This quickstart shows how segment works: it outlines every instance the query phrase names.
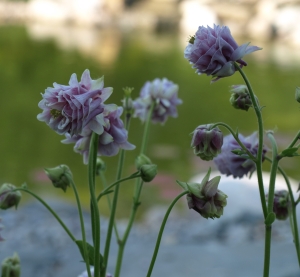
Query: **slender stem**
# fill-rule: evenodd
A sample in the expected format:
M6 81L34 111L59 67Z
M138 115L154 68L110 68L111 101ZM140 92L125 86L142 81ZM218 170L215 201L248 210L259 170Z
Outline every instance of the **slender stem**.
M297 142L300 138L300 131L299 131L296 136L295 136L293 140L289 146L286 148L292 148Z
M159 233L157 239L155 248L153 254L151 262L148 270L147 277L150 277L152 273L152 272L156 259L160 245L160 244L165 226L170 213L173 207L180 198L185 195L189 193L189 191L185 191L180 194L174 199L166 212L166 213L162 222Z
M258 182L259 186L259 190L262 208L265 220L267 216L267 205L266 205L264 189L262 171L262 165L263 159L262 161L263 151L263 139L264 131L262 117L261 113L261 109L253 91L250 83L248 79L242 70L238 65L239 64L235 63L235 68L239 71L247 86L252 103L255 111L258 123L258 135L259 139L256 164Z
M141 179L137 179L136 181L134 195L132 208L128 224L122 239L119 242L119 247L116 265L115 273L115 277L119 277L122 264L124 249L134 221L137 210L137 209L140 204L139 200L143 184L142 180ZM155 102L153 102L148 112L147 117L145 124L144 130L141 147L140 154L144 154L146 150L147 140L148 142L149 129L152 116L154 108L155 108Z
M284 170L279 166L278 165L278 169L279 171L282 175L285 180L289 193L289 195L291 203L291 212L292 216L289 218L292 220L291 225L294 241L295 246L298 260L299 267L300 265L300 247L299 236L297 219L296 208L296 204L293 193L291 185L288 177ZM270 162L272 162L272 160L267 157L265 159L269 161Z
M60 218L52 209L44 200L34 193L27 189L23 188L18 188L14 190L17 191L22 191L26 192L31 195L35 198L51 213L60 224L67 234L68 234L72 241L76 242L76 239L71 232Z
M75 195L77 204L80 221L81 231L83 244L83 248L84 260L86 264L87 274L88 272L88 277L92 277L91 271L90 268L88 252L86 242L85 226L84 225L83 215L82 211L81 204L76 186L72 178L70 177L68 178L70 182Z
M213 124L212 128L214 128L216 126L222 126L226 128L233 136L238 143L241 147L247 154L251 159L252 160L256 162L256 157L253 156L253 155L245 146L240 140L239 138L231 127L225 123L221 122L219 122L214 124Z
M137 174L140 172L136 172L136 173L129 176L125 178L123 178L115 182L107 187L98 195L97 200L98 202L102 196L106 194L107 190L108 191L115 186L116 186L125 181L132 179L137 178L141 176L141 174Z
M98 140L99 136L95 133L93 133L91 138L90 145L89 159L88 166L89 188L90 192L91 210L91 218L94 248L94 259L95 263L94 270L94 277L100 277L100 267L103 267L100 263L100 215L98 207L97 200L95 192L95 184L96 168L96 164L98 144Z
M272 146L272 164L271 168L269 185L268 198L268 214L269 214L273 213L274 197L275 187L275 183L278 165L279 160L278 157L278 151L276 142L272 132L268 132L267 135L271 142ZM268 277L269 275L270 262L271 246L272 224L267 222L265 224L265 245L264 266L264 277Z
M115 187L113 200L112 203L110 216L109 220L109 224L108 226L106 239L104 253L104 267L102 271L101 272L101 277L105 277L106 275L106 269L107 267L110 248L112 234L114 227L114 225L116 230L115 217L119 192L119 186L120 188L119 180L121 179L123 167L125 156L125 150L122 149L120 154L116 178L117 182L118 182ZM131 116L128 114L126 114L125 119L125 129L128 130L130 123Z

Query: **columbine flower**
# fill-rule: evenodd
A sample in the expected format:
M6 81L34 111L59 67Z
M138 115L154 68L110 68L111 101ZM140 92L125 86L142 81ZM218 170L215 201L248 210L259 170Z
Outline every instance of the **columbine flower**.
M71 178L71 181L73 176L71 171L67 165L60 165L54 168L45 168L44 170L48 177L51 181L54 186L54 187L63 189L64 192L66 192L67 187L70 186L70 180Z
M214 25L214 28L208 27L200 26L195 35L189 41L189 43L185 49L184 56L192 65L192 67L196 69L196 73L210 75L217 78L212 81L215 81L222 77L232 76L236 70L234 65L234 61L240 64L240 67L248 65L242 58L244 56L253 52L262 49L256 46L249 46L249 42L239 46L231 35L229 28L225 26Z
M99 136L98 145L98 156L113 156L118 154L120 148L127 150L132 150L136 147L127 141L128 137L128 133L124 126L122 121L120 117L123 111L123 108L113 104L104 106L103 117L103 125L104 129L103 133ZM87 164L88 162L89 151L89 147L92 131L87 128L85 128L82 135L73 135L72 137L68 134L66 134L66 139L61 142L66 143L75 143L74 151L83 155L84 163Z
M289 214L289 210L291 207L291 201L290 201L288 192L285 190L281 190L279 191L275 191L274 196L273 207L273 211L275 214L277 219L280 220L286 220Z
M88 126L91 130L100 135L103 131L102 113L104 109L103 102L112 94L112 87L104 88L104 77L96 80L91 79L89 70L85 70L79 83L75 73L70 77L69 85L62 85L55 83L53 84L53 88L48 87L42 95L43 99L40 101L38 106L44 111L37 116L38 120L45 121L47 125L59 134L80 134L84 128Z
M193 133L193 139L192 137L191 147L193 147L195 155L199 156L202 160L207 160L207 161L211 160L215 157L221 152L221 148L223 143L223 135L219 128L218 127L210 128L214 125L212 124L209 124L205 125L201 125L196 128Z
M186 183L177 181L178 184L186 190L188 190L187 199L189 209L193 209L205 218L219 218L223 213L223 209L227 204L227 195L218 189L219 182L221 177L217 176L210 180L209 179L211 170L210 168L208 172L200 184L196 183Z
M16 187L13 185L8 183L4 183L0 188L0 209L1 209L5 210L14 206L15 206L16 209L21 199L22 195L20 191L15 191Z
M231 134L224 137L223 144L221 149L221 153L214 159L214 161L218 169L222 174L231 175L235 178L237 177L241 178L246 175L250 172L250 174L254 172L256 168L255 163L251 160L246 157L240 156L231 152L234 150L241 149L240 145L239 145ZM251 136L245 137L239 134L239 139L251 153L253 156L257 156L258 146L258 141L257 134L255 131ZM265 147L263 150L263 159L264 161L264 156L267 150Z
M154 101L155 105L151 119L154 124L158 122L164 124L168 116L177 117L177 110L176 106L182 103L182 100L177 97L178 91L178 85L177 85L165 78L161 79L156 79L151 82L147 81L142 88L140 93L140 97L135 100L133 104L135 111L134 116L139 117L142 121L146 120L148 112Z
M249 108L253 106L252 103L248 89L246 85L232 85L230 89L231 94L230 101L231 104L234 108L243 110L248 111ZM255 96L257 102L258 101L256 97Z

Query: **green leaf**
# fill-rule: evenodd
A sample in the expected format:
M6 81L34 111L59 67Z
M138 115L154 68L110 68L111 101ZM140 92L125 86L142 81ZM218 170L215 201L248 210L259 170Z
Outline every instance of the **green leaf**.
M88 243L86 241L86 245L88 254L89 264L93 266L95 265L94 256L94 247ZM79 240L77 240L75 241L78 247L83 258L84 262L86 262L85 258L84 257L84 245L83 241ZM101 254L100 253L100 258L99 263L102 264L103 260L103 258Z
M288 157L299 156L296 152L298 151L298 147L292 147L294 148L289 148L282 151L280 155L282 157Z
M265 220L265 224L268 225L270 225L275 221L276 217L275 213L273 212L272 212L268 214Z

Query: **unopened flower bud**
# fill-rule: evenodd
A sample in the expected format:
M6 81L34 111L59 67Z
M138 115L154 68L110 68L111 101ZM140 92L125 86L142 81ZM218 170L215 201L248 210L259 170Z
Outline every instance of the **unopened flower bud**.
M300 103L300 87L296 87L295 93L295 97L296 101Z
M193 133L193 137L192 139L191 146L194 150L195 155L199 156L202 160L206 160L207 161L211 160L215 157L221 152L221 148L223 143L223 135L219 128L217 127L212 128L213 124L208 124L206 125L201 125L196 128Z
M288 191L284 190L279 190L281 191L275 191L274 196L273 212L275 213L277 219L279 220L283 220L287 219L289 215L289 211L291 204L289 197Z
M149 158L145 155L144 154L140 154L136 159L135 161L135 165L138 171L139 169L140 171L141 166L146 165L151 165L152 163L150 159L151 158Z
M125 96L123 100L122 101L124 110L127 116L133 114L134 110L133 101L131 97L131 94L134 89L135 88L126 87L124 88L123 88Z
M218 189L218 185L221 177L217 176L210 180L209 179L210 174L211 170L210 169L202 181L201 184L197 183L188 183L178 182L179 185L190 192L187 196L188 207L195 210L197 212L204 218L218 218L223 215L223 209L227 204L227 195Z
M230 92L231 92L230 102L231 104L234 108L243 110L248 111L249 108L252 107L252 103L248 89L246 85L232 85L231 88Z
M157 165L153 164L145 164L140 167L141 177L144 182L150 182L154 179L157 174Z
M6 258L2 261L1 276L6 277L19 277L21 276L20 261L18 254L14 253L15 254L11 257Z
M20 191L15 191L16 187L13 185L8 183L4 183L0 188L0 209L1 209L5 210L14 206L17 208L18 205L21 199L22 195Z
M64 193L70 184L70 178L71 180L73 176L68 166L64 165L61 165L53 168L46 168L45 171L50 180L51 180L54 187L63 189Z
M100 176L101 171L105 171L106 170L106 166L104 161L99 157L97 157L96 164L96 175L99 176Z

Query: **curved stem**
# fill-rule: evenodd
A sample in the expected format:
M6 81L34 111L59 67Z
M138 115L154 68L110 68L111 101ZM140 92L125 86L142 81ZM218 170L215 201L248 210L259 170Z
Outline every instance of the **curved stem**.
M26 192L31 195L35 198L51 213L59 223L65 231L68 234L72 241L76 242L76 239L71 232L60 218L52 209L44 200L34 193L27 189L23 188L18 188L14 190L17 191L22 191Z
M189 193L189 191L184 191L175 198L167 210L161 225L160 230L158 235L157 240L155 247L150 265L148 270L147 277L150 277L152 273L152 272L156 259L160 245L160 244L165 226L170 213L173 207L180 198L185 195Z
M100 267L103 267L100 263L100 216L95 190L96 163L98 144L99 135L93 132L90 143L90 147L88 167L89 187L90 192L91 210L91 219L92 229L94 248L94 259L95 263L94 268L94 277L100 277Z
M245 146L240 140L239 138L230 126L225 123L221 122L217 122L219 123L214 123L212 128L216 127L217 126L222 126L226 128L233 136L238 143L241 147L254 162L256 162L257 158L253 156L253 155Z
M87 274L88 272L88 277L92 277L91 271L90 268L88 252L86 242L86 237L84 224L83 215L82 211L81 204L76 186L73 180L69 175L68 178L69 180L75 195L77 204L80 221L81 231L83 244L83 248L84 260L86 264Z
M293 140L289 146L286 148L292 148L297 142L300 138L300 131L299 131L296 136L295 136Z
M267 206L265 200L264 187L263 182L262 169L262 165L263 159L262 161L263 151L263 139L264 131L262 117L261 113L261 109L260 107L253 91L250 83L248 79L242 70L237 63L235 63L235 67L239 72L244 80L247 86L252 103L255 111L258 123L258 135L259 139L256 164L258 182L259 186L259 190L262 207L262 208L265 220L267 216Z

